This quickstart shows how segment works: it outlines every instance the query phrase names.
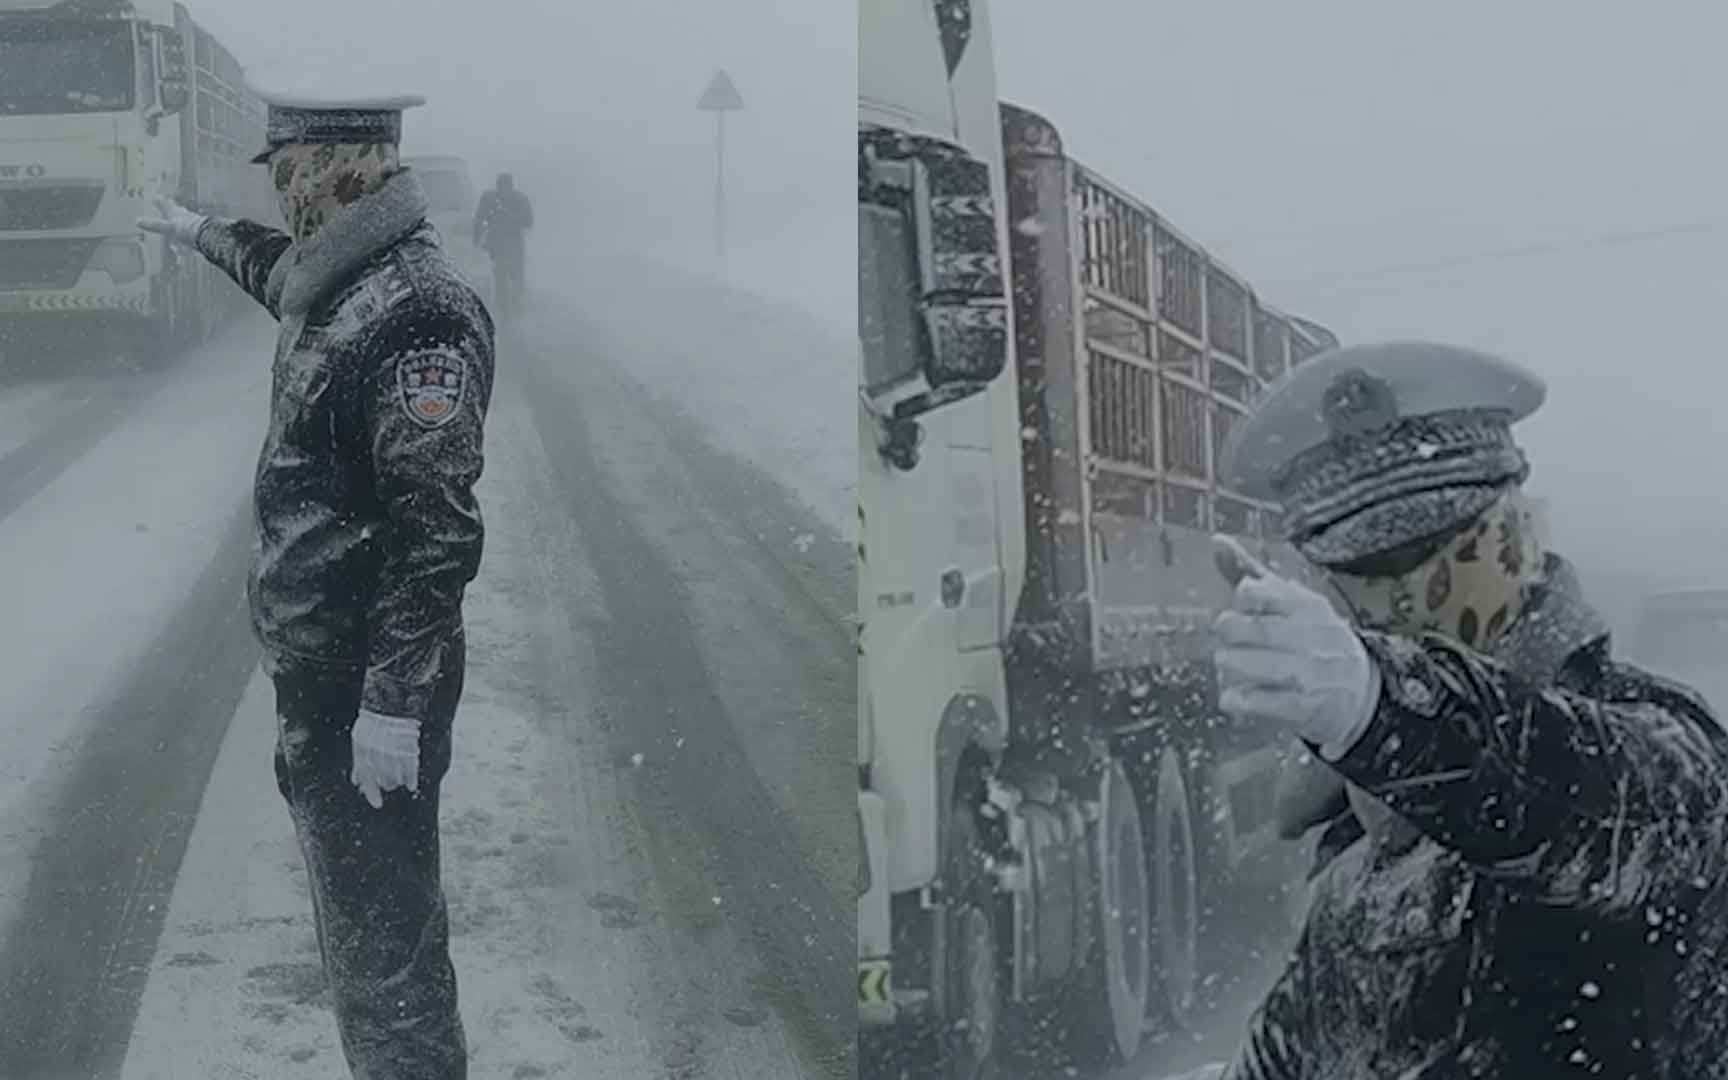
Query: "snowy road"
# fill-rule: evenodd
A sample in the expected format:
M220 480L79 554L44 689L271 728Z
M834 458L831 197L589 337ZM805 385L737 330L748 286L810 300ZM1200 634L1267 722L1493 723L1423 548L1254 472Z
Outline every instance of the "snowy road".
M767 471L711 449L712 432L619 372L648 364L574 316L533 326L526 347L502 358L481 495L489 526L487 560L469 598L470 673L445 806L446 878L475 1077L827 1077L850 1073L853 830L849 801L856 679L844 618L853 604L852 557L831 519ZM327 1078L343 1072L321 985L299 858L269 770L273 707L247 631L241 590L251 533L244 500L263 409L269 326L246 324L168 373L104 398L36 386L37 407L0 387L0 562L8 576L0 632L0 1018L0 1077ZM33 423L52 406L84 421Z

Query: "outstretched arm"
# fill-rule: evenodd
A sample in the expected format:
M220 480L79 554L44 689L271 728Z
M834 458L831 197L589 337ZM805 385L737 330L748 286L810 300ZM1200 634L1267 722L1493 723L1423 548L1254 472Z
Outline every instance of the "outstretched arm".
M1432 838L1500 876L1521 880L1555 903L1623 908L1639 903L1658 882L1719 875L1728 849L1728 740L1680 702L1606 701L1557 688L1534 688L1491 660L1439 635L1417 640L1366 634L1362 636L1382 676L1375 714L1358 740L1333 763L1338 770L1375 794Z
M196 213L166 196L156 200L159 216L137 221L141 230L163 236L170 244L195 249L229 276L274 316L280 316L267 290L271 272L292 242L286 234L251 221L215 218Z
M197 249L275 317L281 317L274 299L268 295L267 284L277 263L292 244L287 234L252 221L210 218L197 233Z

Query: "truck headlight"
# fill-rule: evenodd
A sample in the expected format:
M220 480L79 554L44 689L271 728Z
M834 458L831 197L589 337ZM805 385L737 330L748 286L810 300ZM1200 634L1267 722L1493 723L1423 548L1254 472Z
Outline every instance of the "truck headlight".
M98 245L89 262L89 268L106 272L116 284L123 285L142 277L147 272L142 245L137 240L123 239L108 239Z

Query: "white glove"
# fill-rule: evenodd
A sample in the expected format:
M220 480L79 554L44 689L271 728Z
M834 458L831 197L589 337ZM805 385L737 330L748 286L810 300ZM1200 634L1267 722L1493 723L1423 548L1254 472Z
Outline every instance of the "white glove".
M1282 723L1316 746L1328 761L1345 755L1371 721L1380 691L1378 669L1355 631L1320 594L1267 570L1230 538L1217 535L1213 545L1219 570L1235 588L1231 606L1216 619L1217 650L1215 658L1220 687L1220 708L1228 714L1253 723Z
M160 195L155 201L160 217L140 219L137 223L142 230L163 235L169 242L186 247L195 247L198 232L207 220L206 216L190 210L168 197Z
M352 763L351 781L375 809L382 809L382 793L404 787L414 793L418 792L420 722L415 719L387 716L361 709L352 734Z

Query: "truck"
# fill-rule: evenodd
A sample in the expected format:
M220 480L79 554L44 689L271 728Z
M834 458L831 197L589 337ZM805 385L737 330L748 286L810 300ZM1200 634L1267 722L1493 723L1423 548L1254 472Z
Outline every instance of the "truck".
M1283 372L1338 344L1326 328L1263 303L1248 283L1141 200L1068 156L1051 122L996 98L988 5L981 0L866 0L859 8L859 769L858 994L861 1074L978 1078L1022 1042L1055 1041L1067 1060L1093 1066L1133 1058L1148 1031L1196 1023L1208 981L1250 931L1289 925L1300 896L1304 852L1276 836L1275 777L1298 748L1286 732L1248 727L1219 715L1209 629L1229 590L1212 565L1211 534L1233 534L1277 571L1313 582L1317 575L1276 537L1276 511L1221 484L1217 462L1227 432Z
M0 352L40 330L68 340L116 342L135 359L156 363L207 337L240 300L239 290L203 260L175 251L161 238L140 233L136 220L154 214L156 197L168 196L202 212L275 222L275 207L265 170L248 162L264 144L265 106L245 85L243 69L228 49L173 0L0 0Z

